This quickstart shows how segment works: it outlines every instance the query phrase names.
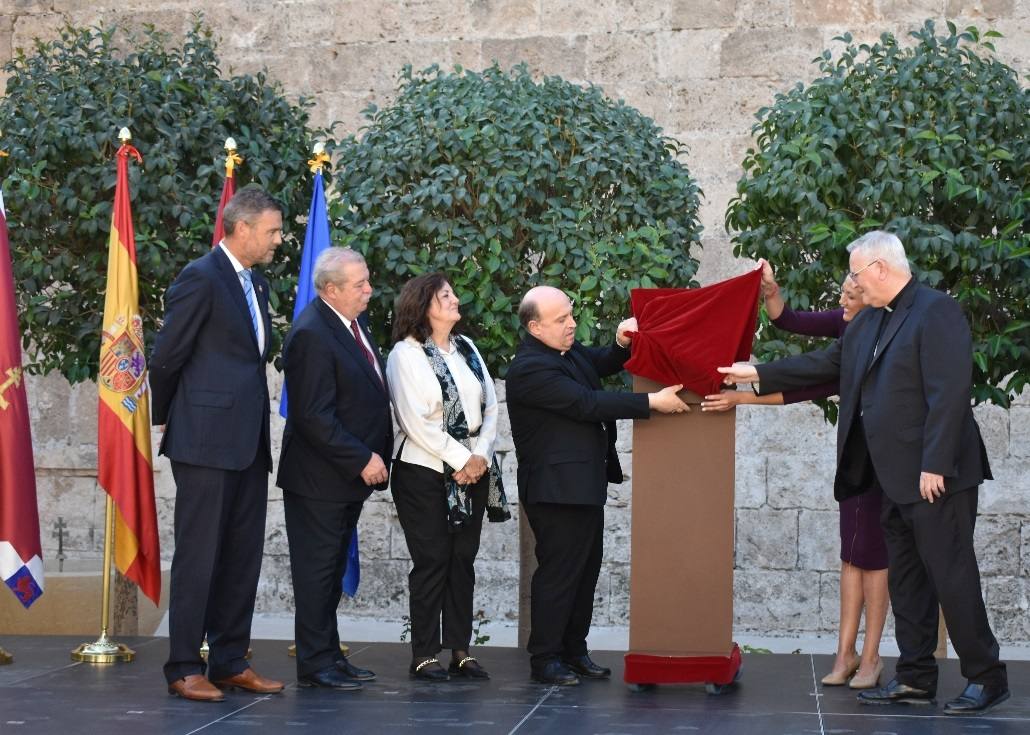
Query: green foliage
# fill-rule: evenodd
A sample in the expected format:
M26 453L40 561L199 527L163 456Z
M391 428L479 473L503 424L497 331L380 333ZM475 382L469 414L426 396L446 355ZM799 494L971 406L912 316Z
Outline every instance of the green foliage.
M343 141L336 187L341 196L331 207L331 215L354 247L366 254L381 304L391 304L401 285L412 276L435 269L444 270L462 301L463 325L502 376L518 339L517 303L528 287L545 282L565 289L575 300L580 340L611 340L616 323L627 314L629 289L639 285L690 286L698 264L689 251L699 240L699 189L677 157L685 149L632 107L606 99L598 87L581 88L553 76L536 83L523 65L505 73L496 65L480 73L460 70L447 74L434 67L415 73L407 66L400 75L397 100L388 108L366 110L369 123L362 138ZM388 314L374 319L381 344L388 344Z
M286 225L307 211L311 185L305 163L313 138L327 132L308 130L310 100L288 103L279 85L268 81L263 74L222 78L212 34L197 20L180 48L170 46L168 37L149 27L127 53L117 46L114 29L65 29L57 42L37 42L31 53L19 50L4 69L11 74L0 107L1 145L11 156L0 160L0 179L4 183L24 344L35 351L30 369L47 372L57 369L73 383L96 376L106 275L118 129L129 126L145 164L130 166L130 184L137 245L142 314L149 342L162 312L162 293L186 263L208 251L224 175L224 139L235 136L244 163L236 169L237 188L256 181L284 204ZM266 272L271 283L271 306L280 315L290 315L298 267L296 238L290 237ZM278 341L286 320L279 316L272 338Z
M772 107L760 109L754 130L758 148L749 150L743 164L745 172L725 218L740 256L766 257L776 266L788 303L799 309L835 307L839 284L847 270L847 243L874 227L892 231L903 240L918 278L957 297L970 320L974 339L974 398L1006 406L1030 379L1030 91L1022 87L1015 71L994 58L990 38L1000 35L970 27L960 33L950 22L947 36L937 36L931 21L912 34L916 43L905 49L888 33L877 44L854 46L850 34L839 38L847 47L836 59L826 50L818 61L823 77L777 96ZM764 359L809 346L804 338L765 339L755 351Z

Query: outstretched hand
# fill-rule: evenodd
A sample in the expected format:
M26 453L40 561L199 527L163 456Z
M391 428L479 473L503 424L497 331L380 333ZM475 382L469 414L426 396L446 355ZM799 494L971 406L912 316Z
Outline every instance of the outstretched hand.
M724 374L723 383L727 385L732 385L752 383L758 381L758 375L756 367L748 363L737 363L728 367L718 367L717 372Z

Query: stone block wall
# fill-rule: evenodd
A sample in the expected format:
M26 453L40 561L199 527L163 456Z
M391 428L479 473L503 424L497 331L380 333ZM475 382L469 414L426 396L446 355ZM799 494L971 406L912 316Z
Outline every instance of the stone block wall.
M701 216L705 229L699 279L706 284L742 272L751 264L735 259L722 222L726 204L734 194L755 111L796 82L809 80L818 70L809 62L846 30L865 41L891 30L900 38L927 18L999 30L998 55L1024 75L1030 70L1030 3L1026 0L346 0L329 4L306 0L126 0L5 0L0 6L0 62L39 37L51 39L62 25L116 24L131 31L148 23L178 34L191 24L191 13L200 7L219 38L224 70L235 72L269 71L292 94L315 98L317 122L341 121L345 132L358 132L367 103L388 104L401 65L481 68L496 60L505 67L524 60L533 71L601 85L610 96L624 98L690 147L686 160L705 193ZM736 628L766 635L833 632L837 613L837 517L831 493L834 434L812 406L742 408L738 413L736 476ZM1008 412L988 406L977 410L997 478L982 489L977 537L988 605L1000 638L1008 643L1030 644L1030 393ZM65 552L74 558L100 558L105 497L96 487L96 390L91 384L70 388L62 378L51 376L28 380L45 554L52 560L58 545L51 532L59 516L66 523ZM342 605L348 613L393 621L406 613L407 550L388 493L367 503L360 526L363 554L362 587L357 598ZM628 615L630 483L609 487L604 568L597 592L596 624L625 625ZM518 606L518 534L513 523L485 525L478 567L477 603L493 621L514 620ZM280 492L273 488L269 499L266 550L258 601L259 612L288 614L293 607ZM156 460L157 499L163 556L171 558L174 487L166 461ZM514 498L514 456L502 408L501 464ZM630 425L619 429L623 466L632 477ZM278 442L283 425L273 416L273 435ZM269 370L273 389L281 378Z

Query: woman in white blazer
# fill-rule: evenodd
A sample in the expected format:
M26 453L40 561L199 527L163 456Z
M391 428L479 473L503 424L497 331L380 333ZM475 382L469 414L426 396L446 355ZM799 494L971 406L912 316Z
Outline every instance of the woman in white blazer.
M408 673L414 678L429 681L445 681L451 676L488 680L487 672L469 653L473 619L474 564L485 510L492 520L505 520L508 515L493 450L497 426L497 403L493 382L475 345L455 329L460 319L459 300L442 272L416 277L404 285L394 305L393 346L386 365L398 430L396 441L397 453L392 472L391 489L413 565L409 578L409 601L413 659ZM453 651L449 667L445 670L436 656L444 647Z

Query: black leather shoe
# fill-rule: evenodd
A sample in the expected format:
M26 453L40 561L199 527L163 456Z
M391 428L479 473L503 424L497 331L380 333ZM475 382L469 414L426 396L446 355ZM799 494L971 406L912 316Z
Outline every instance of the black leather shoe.
M449 680L449 676L446 670L441 666L436 658L429 658L417 663L413 661L409 669L409 674L411 678L432 682L445 682Z
M1004 685L987 685L970 683L958 697L946 703L943 710L946 715L981 714L1010 698L1010 691Z
M353 691L363 689L361 684L348 678L335 665L298 678L298 686L303 687L314 687L329 688L344 691Z
M531 670L531 679L536 682L553 685L564 686L571 686L580 684L580 679L565 664L558 660L552 660L541 666Z
M479 664L478 660L470 656L466 656L459 660L452 659L447 670L450 676L461 676L472 679L488 680L490 677L487 671Z
M562 657L561 661L568 669L582 677L592 679L608 679L612 673L610 668L600 666L591 660L588 654L571 659Z
M376 674L370 670L365 669L355 666L344 656L341 660L337 660L335 664L338 669L349 679L356 681L371 681L376 679Z
M936 704L935 692L917 688L904 684L894 678L886 686L865 690L857 695L858 703L880 705L884 704L901 703L926 705L927 704Z

